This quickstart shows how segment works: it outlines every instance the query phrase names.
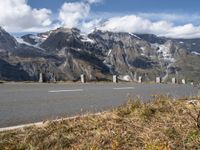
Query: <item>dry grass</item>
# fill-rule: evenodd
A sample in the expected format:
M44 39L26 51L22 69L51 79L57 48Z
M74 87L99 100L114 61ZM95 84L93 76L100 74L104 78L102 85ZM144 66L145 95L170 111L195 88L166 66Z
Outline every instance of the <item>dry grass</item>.
M142 103L140 100L130 101L125 105L107 112L104 112L99 115L90 115L62 121L45 123L42 127L31 127L18 130L8 131L0 133L0 149L5 150L40 150L79 149L92 150L101 149L126 150L130 149L134 150L138 149L140 150L144 149L151 150L172 150L170 149L182 150L186 149L191 150L200 149L200 130L198 117L200 109L199 102L198 100L190 104L185 100L179 100L175 101L167 97L160 96L148 103Z

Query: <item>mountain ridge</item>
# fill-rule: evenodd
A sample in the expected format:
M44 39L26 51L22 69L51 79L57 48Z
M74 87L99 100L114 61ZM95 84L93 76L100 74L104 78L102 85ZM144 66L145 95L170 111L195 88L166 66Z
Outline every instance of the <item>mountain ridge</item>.
M0 59L1 59L11 65L17 65L19 68L18 72L23 74L28 74L29 78L23 78L19 80L30 80L37 81L39 72L44 73L48 81L50 74L54 74L57 80L71 80L75 81L79 80L81 74L85 74L88 80L111 80L113 74L118 75L121 80L136 81L139 76L143 76L143 79L147 81L154 81L156 76L161 76L165 82L169 81L171 77L184 78L190 81L198 82L200 77L195 76L200 74L200 67L196 66L200 61L200 56L198 55L200 48L200 39L175 39L160 37L150 34L137 34L122 32L113 32L96 30L89 34L83 34L79 29L73 28L71 29L62 27L57 29L34 35L30 34L25 35L19 38L15 38L1 28L0 35ZM1 68L0 73L0 80L15 80L15 78L6 77ZM185 65L182 64L184 61Z

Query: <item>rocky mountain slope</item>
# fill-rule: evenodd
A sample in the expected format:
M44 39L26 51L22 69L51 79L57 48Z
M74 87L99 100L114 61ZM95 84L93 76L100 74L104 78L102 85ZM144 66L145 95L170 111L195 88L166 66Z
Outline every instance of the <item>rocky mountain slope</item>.
M166 83L173 76L180 79L185 78L189 81L199 81L200 77L200 68L198 65L200 62L200 39L173 39L147 34L117 33L97 30L87 35L80 32L80 30L73 28L72 29L62 28L35 35L28 34L16 39L4 30L5 29L0 28L0 80L13 80L20 81L27 80L38 81L38 75L41 71L45 76L46 81L51 80L52 75L58 80L79 80L81 74L85 74L88 80L111 80L113 74L117 74L121 80L133 81L138 79L138 76L143 76L143 79L147 81L154 81L156 76L161 76Z

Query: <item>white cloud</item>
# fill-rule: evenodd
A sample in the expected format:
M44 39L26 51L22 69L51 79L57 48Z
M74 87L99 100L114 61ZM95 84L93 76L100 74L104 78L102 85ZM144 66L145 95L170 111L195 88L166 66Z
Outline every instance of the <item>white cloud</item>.
M135 15L128 15L130 16L117 17L111 18L102 25L103 26L99 28L102 30L105 30L117 32L126 32L143 33L150 33L155 32L155 31L159 33L166 30L166 27L168 28L172 25L168 23L164 21L163 21L152 23L150 20L139 17ZM165 25L165 28L162 27L164 27Z
M104 0L85 0L85 2L87 2L91 4L95 3L99 3L103 1Z
M101 19L95 19L90 21L84 22L83 22L81 26L81 30L84 32L89 33L93 31L93 29L97 28L99 25L100 23L101 25Z
M59 18L63 25L70 28L79 26L82 21L89 15L90 9L90 5L82 2L78 3L80 2L76 2L74 3L64 3L61 9L59 14Z
M179 26L175 26L170 29L169 32L168 32L164 34L161 33L162 36L164 36L178 38L200 38L200 26L195 26L192 24L185 24L187 25Z
M8 31L11 32L40 32L42 31L54 29L56 27L61 26L70 27L68 28L76 27L84 30L87 31L92 28L98 23L98 19L94 18L90 18L90 9L91 5L97 3L102 2L102 0L80 0L79 2L65 3L63 4L58 13L58 16L54 11L54 15L50 10L45 8L39 9L33 8L27 4L27 0L0 0L0 25ZM54 16L54 20L52 20L52 16Z
M63 4L59 12L59 19L62 25L69 28L75 27L80 28L80 29L86 31L84 32L92 31L90 30L98 25L101 20L102 19L98 18L92 17L90 10L92 4L103 2L103 0L83 0L79 2L67 2Z
M129 16L118 17L114 17L107 20L99 29L108 31L119 32L123 32L142 33L148 33L155 34L159 36L163 36L175 38L195 38L200 37L200 26L195 26L192 24L188 24L177 26L172 23L173 22L165 21L156 21L154 22L144 18L136 16L137 15L127 15Z
M26 0L0 0L0 25L4 27L7 30L11 32L20 32L28 30L30 30L30 28L45 28L50 25L51 25L52 22L50 17L52 12L51 11L51 10L43 8L44 9L38 9L32 8L28 5Z
M103 2L103 0L80 0L77 2L68 2L64 3L57 14L51 12L51 10L45 8L39 9L33 8L27 4L27 0L0 0L0 26L3 26L7 31L12 32L41 32L53 29L60 26L70 27L76 27L86 32L91 32L91 30L97 27L102 30L105 30L117 32L149 33L155 34L159 36L164 36L176 38L200 38L200 27L199 23L200 15L198 14L184 14L150 13L146 13L126 14L106 12L91 12L92 5L96 3ZM52 20L52 16L55 16L54 20ZM108 20L102 23L106 19Z
M156 21L162 20L174 22L180 23L182 24L190 22L192 23L196 23L198 22L199 24L200 15L198 14L194 14L180 13L182 14L178 13L137 13L136 15L140 16L140 17Z

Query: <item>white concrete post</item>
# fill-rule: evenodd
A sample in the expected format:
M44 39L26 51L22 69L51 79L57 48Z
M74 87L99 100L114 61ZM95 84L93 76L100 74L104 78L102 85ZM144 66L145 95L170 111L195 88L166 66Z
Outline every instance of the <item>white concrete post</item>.
M172 78L172 83L175 84L176 84L176 78Z
M193 81L192 83L191 81L191 85L194 85Z
M186 84L186 83L185 79L182 79L182 84Z
M41 72L39 75L39 83L43 83L43 74Z
M117 75L113 75L113 83L117 83L118 81Z
M53 76L53 83L54 83L58 82L56 81L56 77L54 73Z
M86 82L85 75L83 74L81 74L81 83L85 83Z
M139 76L138 81L140 83L142 83L142 76Z
M161 78L160 77L156 77L156 83L161 83Z
M137 72L135 72L134 75L134 81L137 82Z

